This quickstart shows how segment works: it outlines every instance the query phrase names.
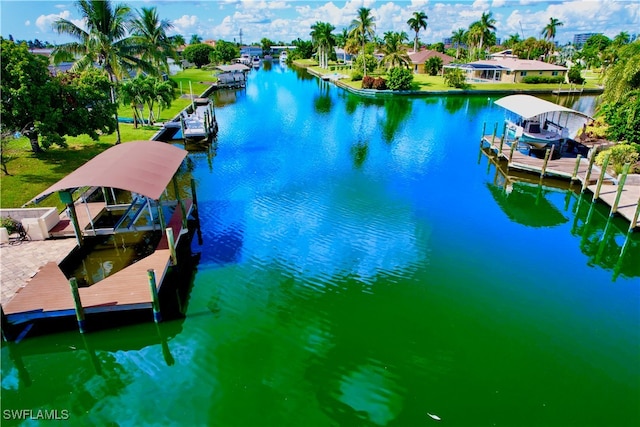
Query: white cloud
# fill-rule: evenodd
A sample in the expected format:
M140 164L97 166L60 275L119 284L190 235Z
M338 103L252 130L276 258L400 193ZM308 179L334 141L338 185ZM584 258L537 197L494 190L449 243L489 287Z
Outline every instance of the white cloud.
M65 19L71 22L82 29L86 28L85 24L85 20L81 19L72 19L71 14L67 9L57 14L41 15L36 19L35 24L42 33L53 33L52 25L56 20L61 19ZM29 23L30 26L30 20Z
M499 8L505 6L506 2L506 0L493 0L491 8Z
M26 20L24 24L26 25L24 26L29 26L31 25L31 21L30 20Z
M475 0L472 5L472 9L477 10L488 11L490 7L488 0Z
M198 23L198 17L194 15L183 15L183 16L173 21L172 22L175 30L179 33L192 33Z

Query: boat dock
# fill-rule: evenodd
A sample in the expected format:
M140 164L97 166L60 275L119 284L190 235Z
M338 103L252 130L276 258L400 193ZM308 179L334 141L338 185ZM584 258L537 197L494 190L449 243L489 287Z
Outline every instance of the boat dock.
M592 147L585 158L580 154L562 152L560 158L553 159L553 152L555 148L546 149L544 157L540 158L523 153L520 149L519 144L515 141L494 135L483 135L480 144L482 150L488 149L498 160L505 161L508 168L530 173L538 174L541 180L547 177L557 177L581 183L582 191L589 190L593 193L594 197L611 207L610 215L618 214L629 221L631 230L639 228L640 200L640 185L625 184L626 174L619 180L602 171L602 169L594 164L595 154L598 147Z
M167 231L171 230L171 235L165 233L152 254L90 286L77 288L81 307L84 314L100 313L104 312L153 308L154 296L150 288L149 272L153 270L155 277L153 283L159 292L166 274L175 257L175 248L186 231L183 225L183 210L177 208L167 224ZM3 307L5 319L10 324L16 325L38 319L77 315L77 310L69 280L55 262L49 262L38 271ZM185 210L188 216L194 206L191 200L185 200Z

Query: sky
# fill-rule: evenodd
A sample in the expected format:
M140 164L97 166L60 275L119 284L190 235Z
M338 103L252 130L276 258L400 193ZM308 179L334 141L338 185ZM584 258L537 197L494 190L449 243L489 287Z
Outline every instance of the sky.
M381 36L385 31L406 31L412 41L414 34L406 23L415 11L425 12L428 17L428 28L419 32L420 40L425 43L439 42L459 28L467 28L485 12L490 11L497 22L497 37L504 39L517 32L521 37L541 37L541 32L551 17L559 19L564 25L557 29L556 41L562 44L572 41L575 33L602 33L611 38L623 30L632 35L638 33L640 26L640 0L576 0L562 1L528 0L412 0L391 1L387 0L314 1L282 0L205 0L199 1L183 0L139 1L115 1L114 4L124 3L135 9L156 6L161 19L168 19L174 25L169 35L182 34L188 42L194 33L205 39L219 39L240 42L240 31L243 44L259 42L264 36L276 42L289 42L297 38L309 40L310 27L317 21L328 22L336 27L336 33L349 26L360 7L370 8L375 18L377 34ZM52 29L52 22L61 17L82 25L81 19L74 1L51 0L34 1L0 0L0 34L7 39L11 35L18 40L41 40L57 44L71 41L69 37L56 34Z

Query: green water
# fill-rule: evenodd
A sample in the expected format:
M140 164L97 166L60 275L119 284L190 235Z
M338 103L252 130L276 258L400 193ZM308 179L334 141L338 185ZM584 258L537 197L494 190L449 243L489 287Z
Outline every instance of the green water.
M570 191L517 184L507 193L495 168L478 149L483 123L501 121L504 114L486 98L361 99L295 71L277 65L251 73L247 90L215 94L220 133L215 154L192 152L182 171L185 191L190 177L196 178L203 243L191 242L197 266L176 280L180 293L165 292L162 299L179 299L185 318L124 326L82 335L74 331L34 337L2 347L2 424L46 425L42 420L7 420L5 410L56 410L73 425L300 426L630 426L640 425L640 237L626 234L627 223L617 218L608 222L606 208Z

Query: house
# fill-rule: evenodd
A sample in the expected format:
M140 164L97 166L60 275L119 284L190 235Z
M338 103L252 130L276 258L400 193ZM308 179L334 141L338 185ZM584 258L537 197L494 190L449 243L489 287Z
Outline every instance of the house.
M445 66L445 68L458 68L463 70L466 74L467 81L476 83L489 82L518 83L526 77L532 76L549 77L565 76L568 70L566 67L535 60L530 60L511 58L505 56L500 59L481 60L463 64L453 64Z
M422 74L426 72L425 71L424 65L430 58L434 57L438 57L442 59L443 65L447 65L453 62L455 58L440 52L432 50L422 50L418 52L411 52L408 54L411 60L411 66L415 74L416 73Z

